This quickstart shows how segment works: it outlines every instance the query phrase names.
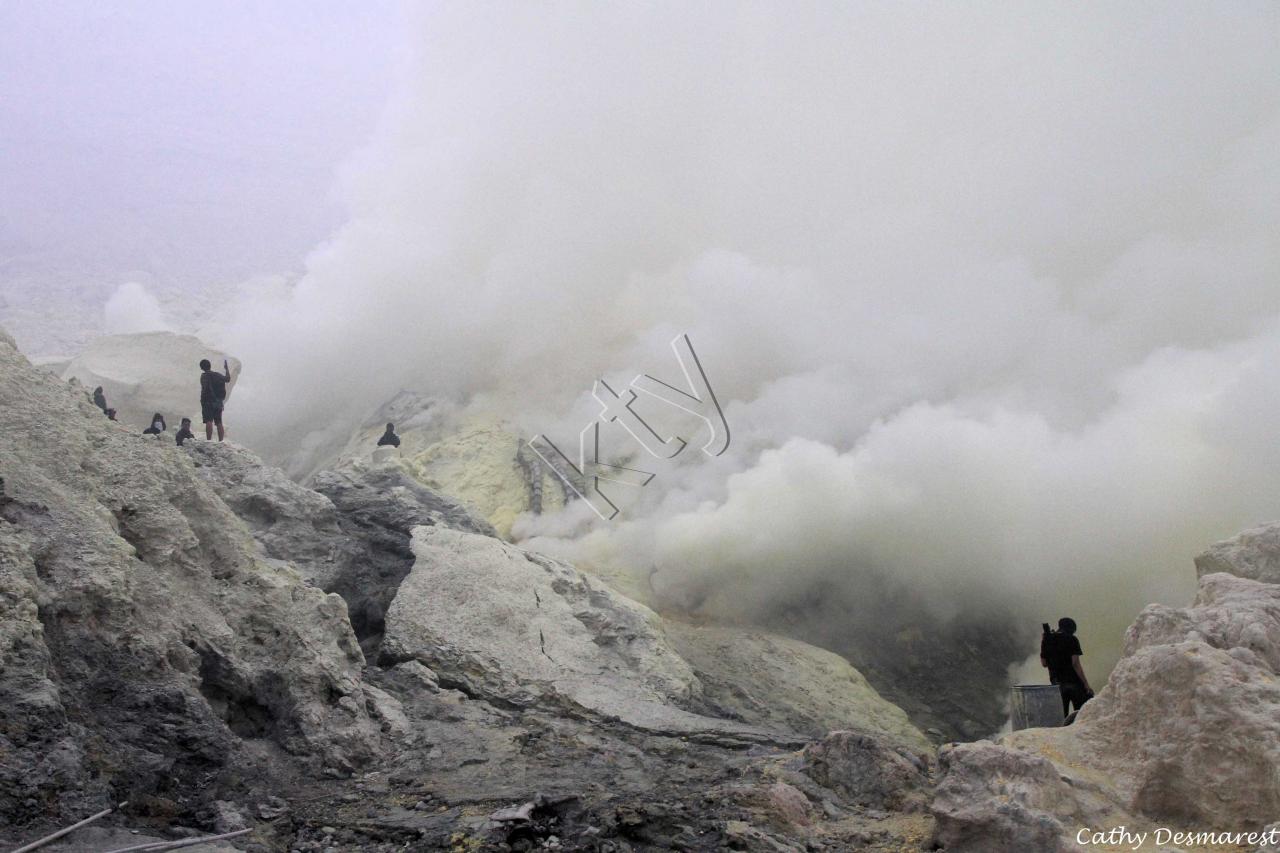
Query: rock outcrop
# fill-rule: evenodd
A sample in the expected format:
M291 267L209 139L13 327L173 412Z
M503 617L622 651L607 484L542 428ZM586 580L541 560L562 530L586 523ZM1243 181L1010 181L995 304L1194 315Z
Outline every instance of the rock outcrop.
M352 560L327 588L346 598L355 631L372 657L376 657L383 634L386 613L401 584L414 565L411 535L417 526L442 526L486 536L495 535L492 527L465 506L420 484L398 460L375 464L356 463L339 472L322 472L313 479L313 487L336 507L342 531L357 550Z
M442 525L492 536L494 529L463 506L422 486L396 461L379 464L356 463L339 472L322 472L312 480L317 489L303 487L247 450L230 444L194 441L184 447L200 475L248 527L268 557L291 561L309 584L340 595L346 601L352 625L366 652L375 658L382 634L385 611L415 560L410 546L411 529L420 525Z
M359 543L344 530L340 514L330 499L315 491L298 485L277 469L267 466L252 452L230 443L197 440L185 444L183 450L193 463L198 474L245 524L268 558L291 561L308 583L330 592L348 572L361 554Z
M1202 574L1198 593L1190 608L1149 605L1127 632L1123 655L1102 692L1081 711L1074 726L1057 729L1029 729L1004 737L997 743L966 744L943 750L941 760L943 774L933 806L938 840L947 850L1064 849L1078 827L1118 825L1260 830L1280 815L1280 623L1280 585L1222 573ZM1254 551L1241 565L1241 572L1252 573L1276 557L1252 537Z
M263 559L248 532L175 445L148 439L104 418L81 391L33 369L0 333L0 473L5 481L0 520L0 814L10 821L31 813L81 815L131 796L178 801L194 796L220 770L236 762L255 767L265 760L246 745L285 751L318 771L347 772L377 754L379 729L369 717L360 680L362 658L341 598L306 585L291 564Z
M168 332L97 336L62 371L62 379L75 379L89 391L102 385L109 405L117 410L117 420L140 431L148 426L154 413L163 414L171 430L176 430L181 417L190 417L194 424L200 424L199 379L199 361L209 359L219 371L224 358L229 361L232 379L227 388L229 396L240 373L240 363L190 335L180 335Z
M1204 575L1194 605L1179 610L1156 604L1145 609L1126 635L1124 655L1112 674L1107 689L1081 713L1079 738L1089 750L1092 766L1108 774L1124 808L1154 820L1223 827L1258 827L1280 815L1280 641L1280 586L1223 574Z
M419 527L414 530L415 567L398 591L388 613L383 655L396 660L418 659L442 677L476 695L516 705L527 705L539 700L565 701L604 715L625 716L633 705L688 705L698 700L702 686L687 663L671 648L661 630L661 619L647 608L622 597L568 565L485 536L437 527Z
M1224 572L1272 584L1280 584L1280 522L1248 529L1233 537L1216 543L1195 558L1195 563L1198 576L1220 572Z
M1135 826L1134 819L1118 808L1101 783L1079 767L1067 772L1056 762L1032 749L1021 749L987 741L943 746L939 753L940 778L931 808L936 821L935 843L940 849L962 853L1020 853L1037 850L1046 853L1074 849L1072 834L1082 827Z
M802 771L820 785L841 795L845 801L870 808L910 811L924 811L928 802L930 749L914 750L894 745L883 738L853 731L836 731L805 747L802 753Z

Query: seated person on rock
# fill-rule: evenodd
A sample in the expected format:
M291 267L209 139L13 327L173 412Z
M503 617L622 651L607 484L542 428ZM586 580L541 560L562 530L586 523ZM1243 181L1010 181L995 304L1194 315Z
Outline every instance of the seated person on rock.
M385 433L378 439L377 446L393 446L398 448L401 443L400 437L394 431L394 423L387 423Z
M1073 619L1064 617L1059 620L1057 632L1046 630L1042 637L1040 659L1042 666L1048 667L1051 684L1059 684L1062 696L1064 717L1068 716L1072 704L1078 710L1094 695L1080 663L1081 646L1075 634L1077 626Z
M186 439L192 439L195 437L191 429L191 420L187 417L181 419L180 428L175 436L176 444L181 447Z
M167 430L167 424L163 416L157 412L153 416L150 426L142 432L145 435L159 435Z

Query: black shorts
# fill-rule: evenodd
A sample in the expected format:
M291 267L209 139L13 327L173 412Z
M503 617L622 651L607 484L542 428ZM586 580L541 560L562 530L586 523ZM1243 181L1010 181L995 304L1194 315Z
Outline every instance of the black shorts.
M1072 705L1077 712L1089 700L1089 696L1083 684L1076 682L1065 682L1056 682L1060 688L1062 696L1064 718L1070 714Z
M202 422L207 424L211 422L220 426L222 417L223 405L221 402L209 402L201 401L202 417Z

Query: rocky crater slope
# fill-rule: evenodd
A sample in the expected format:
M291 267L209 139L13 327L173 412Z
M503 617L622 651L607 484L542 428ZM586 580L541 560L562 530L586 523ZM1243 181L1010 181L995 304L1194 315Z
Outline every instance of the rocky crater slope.
M107 420L81 390L33 372L6 338L0 338L0 473L5 482L0 514L0 814L12 822L91 812L126 793L137 792L139 808L161 813L185 809L231 765L249 770L273 754L288 756L310 772L344 773L373 759L379 747L379 726L369 715L359 672L364 662L341 598L306 584L292 564L264 558L241 521L199 476L183 451Z
M410 850L757 851L859 850L1048 851L1076 849L1080 829L1262 830L1280 819L1280 525L1248 531L1199 557L1200 591L1189 608L1147 607L1128 631L1125 654L1107 685L1070 728L1033 730L934 750L918 729L842 658L798 641L735 627L671 621L569 565L505 543L471 510L423 485L403 460L348 464L301 487L242 448L196 441L183 448L105 419L81 388L35 370L0 333L0 848L6 849L123 800L129 805L54 850L113 850L143 841L247 829L215 850L300 851Z
M317 475L314 490L299 487L240 448L197 442L182 448L104 419L81 388L36 371L0 336L0 848L125 800L129 806L63 849L110 849L124 827L162 838L246 827L233 847L258 850L492 849L705 850L892 849L928 838L929 746L900 710L881 699L849 665L806 645L743 630L738 657L716 651L735 644L734 629L672 624L572 568L499 541L487 523L408 477L398 461ZM741 656L776 644L787 649L790 666L757 666ZM814 685L796 689L806 676L835 679L846 695L833 698Z

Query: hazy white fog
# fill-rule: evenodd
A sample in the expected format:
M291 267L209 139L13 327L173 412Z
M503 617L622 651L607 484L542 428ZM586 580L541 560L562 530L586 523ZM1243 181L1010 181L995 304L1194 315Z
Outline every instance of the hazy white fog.
M257 273L300 271L306 252L343 221L345 206L332 190L339 168L369 137L385 101L402 44L398 6L388 0L348 3L331 0L187 3L129 0L97 3L74 0L0 0L0 322L33 354L66 354L82 345L87 335L104 331L102 305L127 280L144 285L177 321L214 313L227 286Z

